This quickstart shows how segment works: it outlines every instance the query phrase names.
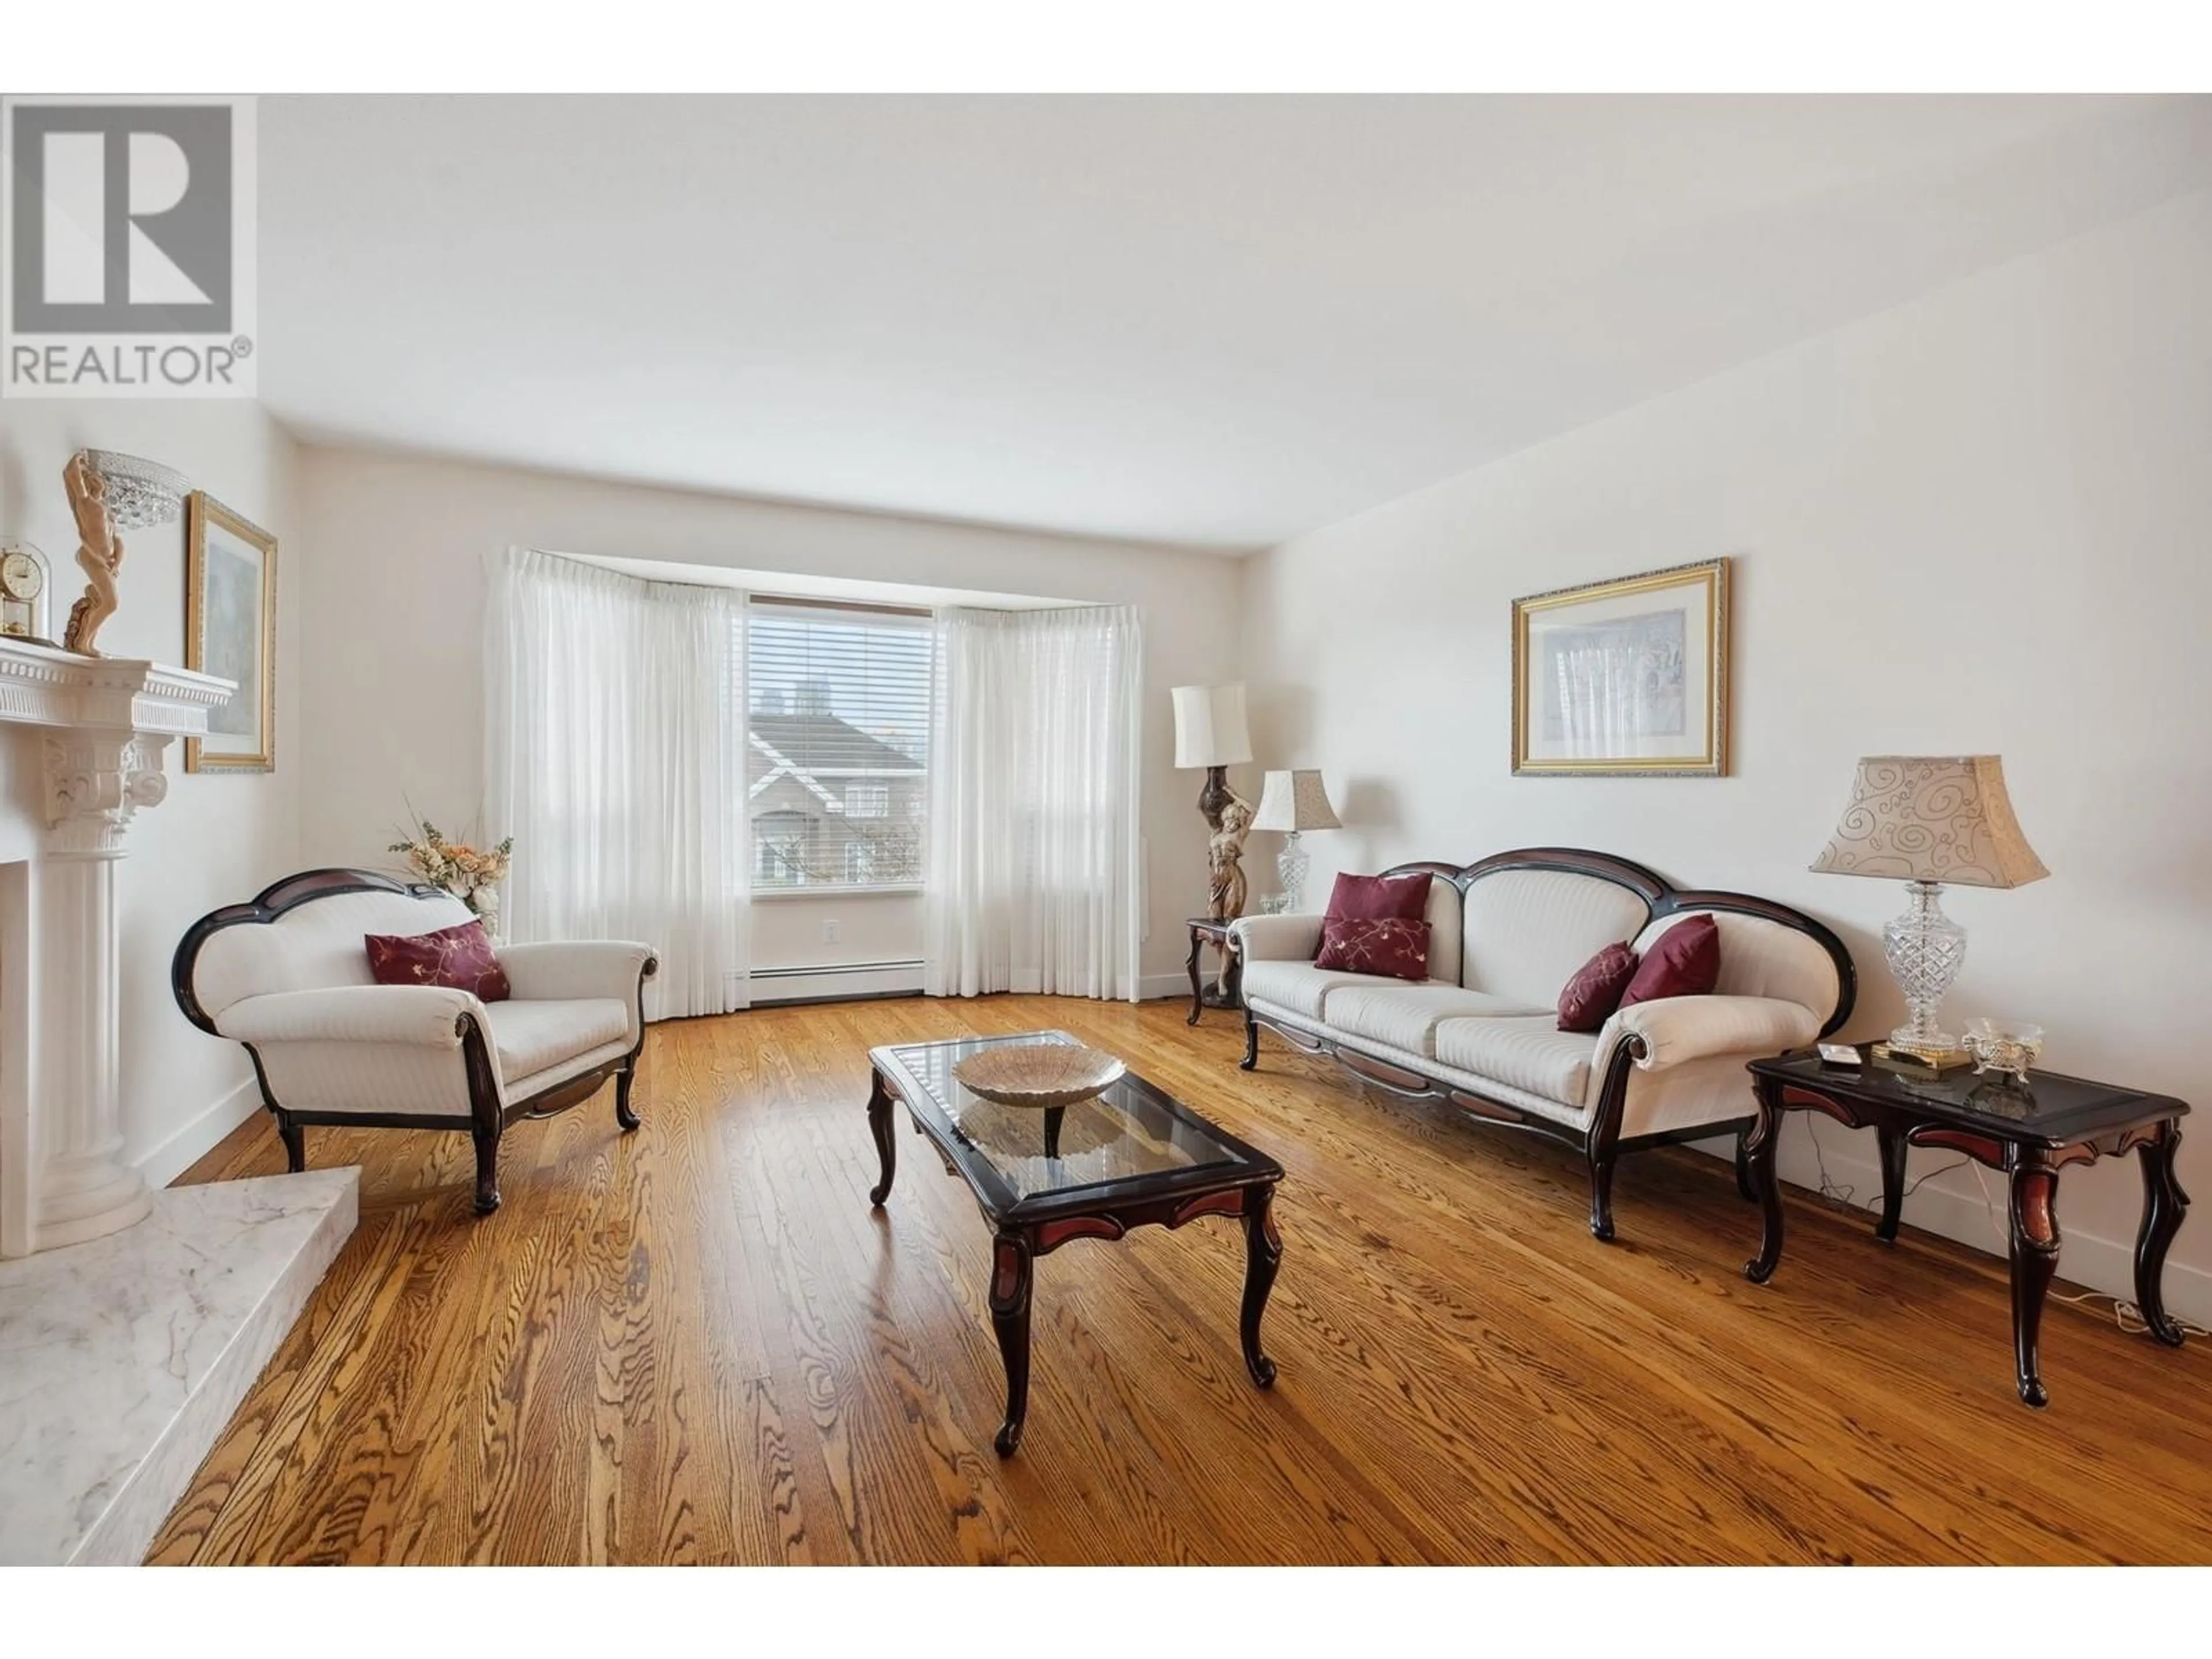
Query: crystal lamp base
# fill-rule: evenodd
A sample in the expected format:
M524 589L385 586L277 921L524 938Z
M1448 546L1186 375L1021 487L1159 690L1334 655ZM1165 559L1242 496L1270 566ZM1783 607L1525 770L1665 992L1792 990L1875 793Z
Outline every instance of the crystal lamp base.
M1310 869L1310 859L1302 849L1300 831L1289 831L1277 860L1278 876L1285 901L1285 910L1291 915L1303 912L1304 886Z
M1908 882L1909 909L1883 927L1886 960L1906 1001L1910 1019L1890 1034L1891 1046L1929 1054L1956 1049L1960 1039L1940 1026L1936 1009L1962 965L1966 941L1966 930L1943 913L1939 903L1940 885L1928 880Z

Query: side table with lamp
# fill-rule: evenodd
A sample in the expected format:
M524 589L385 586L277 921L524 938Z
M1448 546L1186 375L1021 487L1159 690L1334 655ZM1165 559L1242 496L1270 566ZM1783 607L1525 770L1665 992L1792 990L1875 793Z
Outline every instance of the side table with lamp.
M2137 1307L2152 1337L2179 1346L2185 1333L2163 1309L2162 1267L2188 1206L2173 1167L2187 1103L2166 1097L2031 1069L2040 1051L2040 1030L1977 1019L1964 1042L1942 1030L1936 1012L1965 956L1966 931L1940 910L1939 883L2013 888L2049 874L2027 842L2009 804L1997 756L1872 757L1860 761L1851 799L1814 871L1905 879L1911 905L1884 928L1885 951L1911 1016L1883 1042L1754 1060L1750 1065L1759 1114L1745 1139L1745 1176L1765 1216L1761 1250L1743 1269L1753 1283L1767 1283L1780 1261L1784 1221L1774 1164L1782 1116L1808 1109L1877 1133L1885 1195L1876 1237L1894 1243L1905 1194L1906 1152L1916 1145L1958 1152L2007 1176L2011 1307L2018 1395L2032 1407L2048 1403L2039 1370L2040 1313L2061 1253L2056 1206L2059 1172L2073 1164L2137 1152L2145 1194L2133 1265Z
M1226 768L1252 759L1243 684L1173 688L1176 768L1205 769L1206 776L1196 805L1210 830L1207 915L1189 918L1190 945L1187 965L1193 996L1188 1024L1196 1024L1205 1007L1238 1007L1231 925L1242 913L1247 887L1241 866L1242 843L1251 823L1251 809L1228 787ZM1211 981L1201 981L1200 955L1209 945L1219 954L1220 969Z
M1298 912L1303 909L1304 881L1311 862L1299 844L1305 830L1341 828L1340 823L1328 799L1320 771L1313 769L1271 770L1265 774L1261 800L1250 827L1284 833L1286 840L1276 862L1280 893L1262 903L1262 911ZM1231 917L1190 918L1190 951L1186 964L1191 984L1191 1007L1187 1024L1196 1025L1205 1008L1240 1008L1240 969ZM1200 968L1202 950L1209 945L1219 954L1220 969L1211 981L1201 981Z
M2017 1079L1960 1070L1923 1079L1869 1066L1838 1065L1814 1053L1750 1062L1759 1115L1747 1137L1747 1177L1765 1221L1759 1255L1743 1268L1747 1279L1763 1285L1775 1273L1783 1248L1783 1218L1775 1171L1775 1152L1782 1115L1793 1110L1814 1110L1852 1127L1873 1127L1879 1137L1885 1201L1875 1234L1887 1243L1896 1238L1904 1194L1906 1152L1914 1146L1959 1152L2003 1175L2008 1182L2008 1235L2016 1387L2021 1401L2039 1408L2049 1401L2039 1369L2039 1326L2045 1295L2057 1266L2062 1242L2055 1208L2060 1173L2064 1168L2135 1151L2140 1158L2144 1197L2134 1257L2135 1301L2151 1336L2164 1346L2180 1346L2183 1328L2164 1311L2161 1277L2168 1248L2182 1224L2188 1201L2174 1172L2181 1118L2191 1108L2179 1100L2054 1073L2030 1071Z

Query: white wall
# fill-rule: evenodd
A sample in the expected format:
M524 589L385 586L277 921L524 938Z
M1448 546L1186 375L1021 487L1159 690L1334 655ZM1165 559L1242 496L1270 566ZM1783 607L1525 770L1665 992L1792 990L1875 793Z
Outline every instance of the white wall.
M1237 561L1190 551L814 508L346 449L309 447L302 451L302 516L330 580L312 586L303 621L307 726L315 735L302 816L307 861L389 866L384 849L410 802L444 826L468 823L483 804L482 646L484 550L514 544L568 552L933 585L1137 605L1146 633L1145 828L1149 854L1148 991L1171 993L1188 942L1181 919L1203 907L1206 828L1194 806L1201 775L1175 771L1170 687L1231 672L1241 573ZM851 899L827 902L764 901L753 908L753 958L763 965L919 957L921 945L916 901ZM836 945L819 938L825 913L841 923Z
M1517 845L1557 842L1623 853L1685 884L1736 887L1798 905L1837 926L1860 963L1863 996L1850 1035L1880 1035L1902 1012L1879 952L1878 927L1904 905L1899 884L1809 874L1862 752L2001 752L2023 826L2053 876L2014 892L1954 890L1946 908L1971 931L1968 959L1946 1013L2028 1018L2050 1029L2045 1065L2212 1104L2212 1028L2203 1011L2212 930L2212 197L2201 194L2002 267L1289 544L1249 569L1243 657L1262 752L1325 769L1347 829L1309 838L1322 893L1334 866L1366 870L1413 855L1463 860ZM1735 775L1721 781L1511 778L1509 770L1509 601L1516 595L1723 554L1735 556ZM2061 1185L2068 1276L2124 1292L2140 1192L2133 1162L2069 1171ZM1964 1170L1911 1199L1907 1219L1991 1246L1981 1193ZM2212 1321L2212 1228L2201 1218L2180 1234L2168 1275L2169 1304L2198 1322ZM1869 1137L1821 1125L1829 1171L1865 1197L1879 1191ZM2183 1147L2183 1184L2212 1199L2212 1123ZM1806 1119L1794 1115L1783 1147L1786 1176L1814 1180Z
M305 575L295 499L295 446L255 404L240 402L7 402L0 404L0 528L37 543L53 566L52 626L58 634L84 580L75 562L76 538L60 475L70 454L83 446L138 453L181 469L195 484L278 536L277 769L272 775L185 775L181 740L165 757L168 797L135 823L118 879L122 961L121 1073L125 1154L159 1185L173 1177L259 1104L243 1051L192 1029L175 1006L167 979L172 953L185 927L211 908L245 898L298 865L302 763L298 620ZM120 608L99 635L104 652L182 665L185 659L185 525L125 532ZM33 834L40 781L28 746L0 741L5 800L18 805L0 840L0 858L26 856L4 842Z

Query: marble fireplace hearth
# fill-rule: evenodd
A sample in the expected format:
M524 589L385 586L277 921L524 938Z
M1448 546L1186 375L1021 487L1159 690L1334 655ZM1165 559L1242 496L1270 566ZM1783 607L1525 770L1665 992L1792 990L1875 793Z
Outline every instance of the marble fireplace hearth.
M163 757L174 738L205 732L209 712L234 690L231 682L142 660L90 657L0 638L0 763L11 787L0 791L0 1563L136 1562L356 1224L358 1170L343 1169L153 1192L125 1152L121 1107L124 1042L117 886L136 822L164 799Z
M0 1564L135 1565L356 1224L359 1170L343 1168L157 1191L145 1219L98 1240L0 1263Z

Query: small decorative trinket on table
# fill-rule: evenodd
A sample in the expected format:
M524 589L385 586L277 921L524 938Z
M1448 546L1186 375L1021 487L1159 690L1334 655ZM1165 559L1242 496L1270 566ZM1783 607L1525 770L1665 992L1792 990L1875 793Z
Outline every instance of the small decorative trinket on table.
M1968 1023L1963 1045L1972 1056L1976 1074L1993 1073L2010 1077L2025 1085L2030 1070L2042 1053L2044 1032L2041 1026L1978 1018Z

